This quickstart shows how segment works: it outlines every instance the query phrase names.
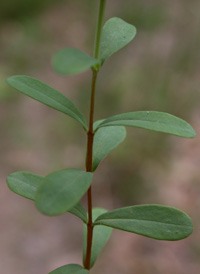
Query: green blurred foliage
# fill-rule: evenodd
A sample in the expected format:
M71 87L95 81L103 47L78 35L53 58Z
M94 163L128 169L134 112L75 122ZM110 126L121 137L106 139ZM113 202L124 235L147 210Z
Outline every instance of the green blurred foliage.
M18 0L11 0L7 1L1 1L0 4L0 10L1 12L0 21L9 20L13 21L14 20L20 20L25 18L29 18L29 16L37 14L38 12L52 4L56 4L59 2L64 1L68 1L66 0Z
M138 30L141 30L152 31L159 28L160 27L166 22L167 18L167 2L165 1L144 1L146 0L134 1L129 0L125 2L127 4L122 6L121 14L122 13L124 18L129 22L137 26Z

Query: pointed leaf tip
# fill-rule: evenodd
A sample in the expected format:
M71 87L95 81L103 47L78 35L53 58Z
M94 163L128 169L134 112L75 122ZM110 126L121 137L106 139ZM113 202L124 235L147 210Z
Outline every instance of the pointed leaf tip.
M64 48L57 52L54 56L52 60L52 65L54 69L58 74L65 75L71 75L80 73L85 71L91 68L99 63L99 60L95 59L91 57L85 53L75 48Z

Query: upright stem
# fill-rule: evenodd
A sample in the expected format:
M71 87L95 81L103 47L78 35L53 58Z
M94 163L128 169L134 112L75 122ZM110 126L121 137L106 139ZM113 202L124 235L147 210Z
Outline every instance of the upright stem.
M104 16L105 8L106 4L106 0L100 0L100 4L99 11L97 27L96 34L95 44L94 53L94 58L98 59L99 57L100 44L101 38L102 29Z
M93 70L92 82L91 93L90 110L89 125L89 129L87 133L87 154L86 171L88 172L92 172L93 153L93 149L94 133L93 131L94 113L95 94L96 88L96 82L97 78L98 72L99 71ZM88 205L88 213L87 234L87 243L86 258L84 264L85 269L90 269L90 265L91 259L93 232L92 210L92 188L90 187L87 193ZM102 29L106 0L100 0L99 14L97 27L95 45L94 56L97 60L99 57L99 53L101 37Z
M87 172L92 172L92 165L93 145L94 135L93 131L93 127L94 107L95 92L96 86L97 72L93 71L92 87L91 96L90 115L89 125L89 129L87 135L87 157L86 168ZM87 246L86 257L84 265L85 268L89 270L90 269L90 265L92 248L93 229L92 214L92 187L90 187L87 193L88 205L88 214L87 233Z

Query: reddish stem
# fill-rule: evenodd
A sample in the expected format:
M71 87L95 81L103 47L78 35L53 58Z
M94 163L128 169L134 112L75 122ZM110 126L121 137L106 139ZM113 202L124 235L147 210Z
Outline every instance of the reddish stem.
M92 84L91 95L90 112L89 125L89 129L87 135L87 154L86 171L88 172L92 172L93 151L93 144L94 136L93 129L94 111L95 91L96 87L97 71L93 71ZM87 193L88 203L88 213L87 234L87 244L86 257L84 265L85 269L90 269L91 256L92 248L93 231L92 212L92 188L90 187Z

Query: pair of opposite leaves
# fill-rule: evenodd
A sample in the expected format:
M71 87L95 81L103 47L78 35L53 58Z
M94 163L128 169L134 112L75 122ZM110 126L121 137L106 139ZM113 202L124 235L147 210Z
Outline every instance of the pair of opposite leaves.
M119 219L119 210L123 211L125 209L128 214L135 212L141 220L144 215L145 215L144 211L146 210L149 218L155 209L155 214L158 214L157 219L159 219L159 216L164 214L166 219L164 220L167 221L167 215L172 213L173 217L170 219L177 223L177 217L180 222L180 212L176 215L173 208L156 206L157 205L151 205L151 208L148 208L148 205L144 206L140 206L124 208L106 213L104 209L93 209L94 216L98 218L95 223L98 224L102 220L108 220L108 223L113 221L109 218L115 214L115 218L118 214ZM94 228L93 243L92 248L91 267L93 266L100 252L105 244L108 240L111 235L112 231L111 227L103 226L95 226ZM90 272L79 265L75 265L69 264L71 265L66 265L58 268L48 274L87 274ZM83 263L85 259L86 249L86 225L84 228L84 252ZM158 220L157 224L155 221L154 226L155 232L161 233L159 231L161 223ZM137 222L132 223L130 222L128 227L135 226L137 227ZM173 230L173 225L164 228L167 230ZM191 226L184 216L184 223L188 222L188 225ZM122 223L128 221L126 220L121 218ZM117 219L113 219L114 222L117 222ZM161 208L166 210L166 212L161 210ZM191 231L193 230L190 228L188 229ZM100 217L97 217L100 213ZM142 225L139 229L141 230ZM183 225L183 221L181 225L179 226ZM126 231L126 229L121 229ZM124 216L125 218L125 213Z
M135 27L118 18L112 18L106 22L103 28L100 49L100 54L99 61L78 50L70 48L64 49L55 54L52 64L55 70L59 73L65 75L75 74L96 66L101 66L106 59L125 46L135 37L136 33ZM116 115L107 119L98 124L96 130L101 127L114 126L128 126L139 127L171 134L187 138L194 138L195 133L191 126L184 121L174 116L167 113L157 112L139 111L141 112L133 112ZM67 98L61 93L44 83L34 78L26 76L12 76L7 79L8 84L28 96L77 120L87 132L87 125L85 117L79 109Z
M100 55L99 60L91 57L85 53L77 49L71 48L67 48L63 49L56 53L53 59L52 64L55 71L62 75L70 75L80 73L93 67L98 66L100 67L106 59L114 53L122 48L128 44L134 37L136 33L135 27L125 22L121 19L117 18L112 18L107 21L103 29L102 34L102 40L100 50ZM7 79L7 83L18 90L34 99L39 101L70 116L79 122L87 132L87 125L86 120L83 114L76 108L72 102L68 100L65 96L49 86L31 77L23 76L12 76Z
M101 225L108 226L144 235L150 237L160 239L175 240L183 238L187 236L191 233L192 229L191 221L188 216L178 210L166 207L151 205L125 208L109 212L97 221L95 225ZM193 138L195 133L191 126L184 121L167 113L142 111L122 114L111 117L95 124L95 131L93 171L97 168L98 165L105 156L125 138L125 129L118 126L133 126L168 133L187 138ZM36 201L37 207L44 213L50 215L60 214L69 211L80 218L85 222L86 214L84 210L78 205L72 208L80 199L87 190L91 182L92 174L75 169L56 172L46 177L48 184L48 189L44 179L39 189ZM100 50L100 60L97 60L76 49L68 48L60 51L53 57L53 66L58 73L67 75L79 73L90 68L100 67L107 58L130 42L134 37L136 33L135 27L128 24L118 18L112 18L104 25ZM70 100L56 90L34 78L23 76L12 76L6 81L13 87L32 98L68 115L77 120L87 131L87 124L84 116L74 105ZM41 180L40 176L21 172L12 174L8 178L8 183L10 188L15 192L26 197L27 193L36 190ZM51 273L70 273L85 274L89 273L80 266L74 265L67 265ZM27 189L27 181L24 186L21 182L19 176L27 176L34 176L34 184L28 186L33 188ZM141 220L137 225L138 220L136 216L141 216L142 212L148 224L141 226ZM155 216L151 216L152 209L161 210L161 214L157 214L158 218L156 221ZM84 184L79 184L78 190L74 186L74 182L81 177ZM71 177L70 183L66 189L61 182L66 179ZM60 195L64 192L68 198L67 206L64 198L60 200ZM57 206L55 211L54 201L56 205L56 196L60 201ZM155 222L156 225L161 224L160 230L154 228ZM58 195L55 194L56 189L60 189ZM166 230L166 225L171 226L171 229ZM53 185L56 178L57 188ZM133 217L130 213L136 210ZM60 181L60 188L58 186Z
M118 209L108 212L104 209L97 208L93 209L93 214L94 230L91 263L91 267L93 266L99 254L111 235L113 228L122 230L138 234L160 240L169 240L173 241L182 239L188 236L192 233L193 228L191 220L186 214L174 208L157 205L141 205L137 206L132 206ZM80 218L85 224L87 223L87 214L85 210L77 201L80 194L80 188L88 186L91 179L91 173L87 173L83 171L72 169L52 173L46 177L23 172L18 172L8 176L8 184L14 192L27 198L35 200L37 206L40 211L46 210L57 215L55 210L60 210L65 210ZM66 265L50 273L60 274L64 273L68 274L68 271L76 270L76 274L87 273L81 266L73 265ZM86 224L84 226L84 252L83 261L85 260L87 235L86 231ZM46 196L42 197L40 192L43 188L45 184L46 190L41 194ZM75 183L75 187L70 188L73 183ZM78 181L74 181L75 177ZM67 211L66 205L69 207ZM54 187L52 190L52 183Z

